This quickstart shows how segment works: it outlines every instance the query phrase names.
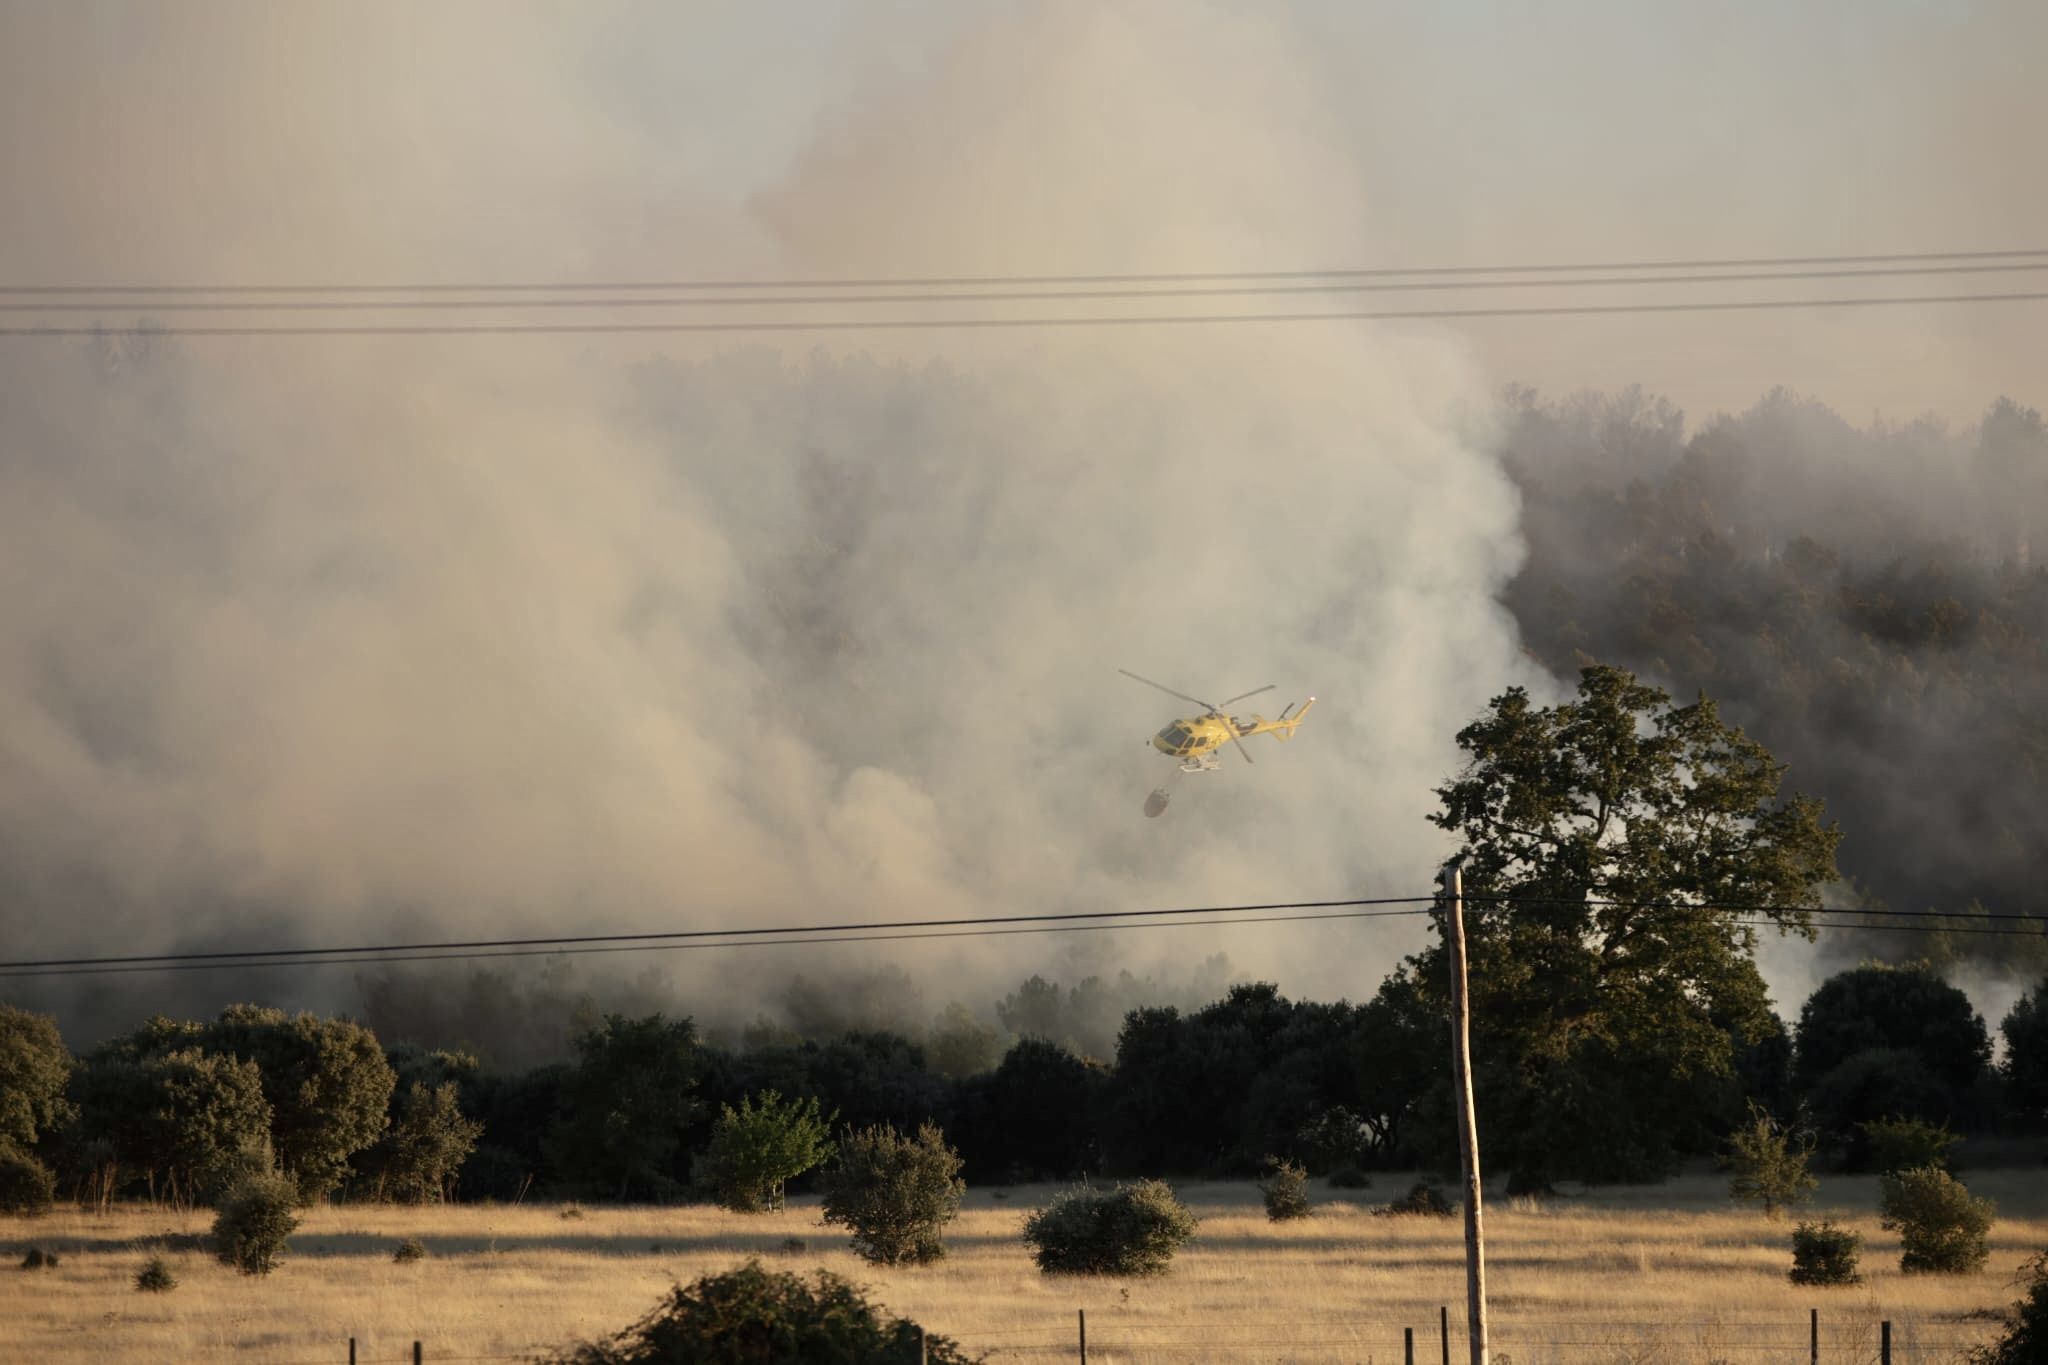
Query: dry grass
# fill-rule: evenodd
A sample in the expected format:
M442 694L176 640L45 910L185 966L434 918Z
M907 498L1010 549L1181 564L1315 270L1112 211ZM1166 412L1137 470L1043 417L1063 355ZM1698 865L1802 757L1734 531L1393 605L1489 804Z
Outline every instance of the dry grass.
M886 1306L1003 1360L1072 1358L1077 1309L1087 1309L1091 1362L1401 1360L1401 1327L1416 1327L1419 1359L1434 1360L1438 1306L1463 1304L1461 1224L1454 1220L1380 1219L1319 1189L1315 1218L1270 1224L1251 1185L1183 1185L1203 1227L1164 1278L1130 1281L1057 1279L1038 1274L1016 1234L1023 1211L1046 1190L974 1191L948 1237L952 1255L935 1268L883 1271L859 1263L803 1202L779 1214L741 1217L706 1208L588 1208L568 1219L559 1206L474 1206L446 1210L343 1206L310 1212L281 1270L249 1280L214 1262L198 1242L208 1217L134 1208L0 1223L0 1360L341 1362L353 1335L365 1361L406 1359L417 1337L430 1359L512 1357L618 1329L644 1312L670 1284L754 1255L782 1268L827 1267L866 1283ZM1865 1284L1854 1289L1806 1290L1787 1283L1790 1225L1729 1207L1723 1182L1703 1175L1656 1187L1595 1191L1543 1205L1497 1201L1487 1209L1495 1360L1503 1364L1804 1360L1809 1307L1821 1309L1823 1360L1875 1361L1879 1319L1892 1319L1898 1361L1951 1361L1995 1330L1989 1316L2015 1296L2008 1280L2023 1257L2048 1246L2048 1180L2038 1172L1974 1172L1969 1183L2000 1205L1988 1271L1962 1278L1901 1276L1896 1238L1877 1228L1873 1179L1826 1180L1817 1209L1863 1232ZM134 1271L159 1251L182 1283L165 1296L135 1292ZM62 1254L56 1270L15 1270L29 1244ZM394 1265L392 1249L409 1235L427 1246L425 1261ZM1401 1192L1406 1183L1382 1176L1373 1191L1342 1193L1361 1202Z

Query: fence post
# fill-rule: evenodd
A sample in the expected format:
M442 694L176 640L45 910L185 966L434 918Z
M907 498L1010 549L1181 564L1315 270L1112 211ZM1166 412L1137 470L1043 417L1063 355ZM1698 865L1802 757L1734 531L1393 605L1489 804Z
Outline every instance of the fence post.
M1414 1329L1410 1327L1404 1327L1404 1365L1415 1365L1414 1342Z
M1080 1365L1087 1365L1088 1355L1085 1316L1085 1309L1077 1309L1079 1336L1079 1355Z
M1442 1365L1450 1365L1450 1350L1448 1338L1448 1305L1440 1305L1440 1337Z
M348 1365L357 1365L357 1340L352 1335L348 1342Z
M1891 1320L1882 1320L1881 1326L1880 1357L1881 1365L1891 1365L1892 1360L1891 1341Z
M1818 1365L1819 1359L1818 1332L1818 1309L1813 1307L1810 1311L1810 1342L1809 1365Z
M422 1365L423 1357L422 1341L415 1340L412 1347L413 1365Z
M919 1324L917 1338L918 1350L917 1357L918 1365L928 1365L927 1345L925 1328Z

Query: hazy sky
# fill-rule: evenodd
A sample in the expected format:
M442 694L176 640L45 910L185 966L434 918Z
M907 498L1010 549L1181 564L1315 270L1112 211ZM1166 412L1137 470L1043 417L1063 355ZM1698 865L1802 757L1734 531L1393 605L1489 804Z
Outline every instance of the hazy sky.
M756 232L758 202L859 110L915 83L991 28L1040 7L951 3L661 4L564 5L5 5L5 106L12 138L4 263L10 278L243 279L302 265L311 240L329 277L376 278L400 263L424 278L746 273L790 264ZM1567 0L1562 4L1266 5L1235 12L1276 39L1268 57L1227 51L1173 73L1235 99L1289 110L1256 154L1284 155L1288 133L1336 147L1367 206L1359 231L1314 261L1286 238L1200 234L1163 222L994 242L976 233L861 241L843 261L868 272L1191 270L1994 249L2032 246L2047 204L2036 139L2048 102L2034 64L2048 42L2048 10L2024 0L1897 0L1654 6ZM2048 309L2023 303L1816 314L1505 320L1463 325L1491 377L1559 389L1644 382L1702 416L1786 383L1853 413L1975 415L1994 395L2037 387ZM1054 168L1018 160L978 189L992 215L1032 203L1057 230L1164 131L1152 119L1112 122L1115 73L1101 70L1060 90L1063 112L1104 122L1089 157ZM1977 292L2041 278L2027 275L1824 285L1850 292ZM974 176L977 153L964 128L926 130L925 148ZM1125 10L1153 29L1200 26L1201 5ZM1222 156L1203 168L1227 192L1248 167ZM1189 59L1164 42L1131 58L1160 67Z

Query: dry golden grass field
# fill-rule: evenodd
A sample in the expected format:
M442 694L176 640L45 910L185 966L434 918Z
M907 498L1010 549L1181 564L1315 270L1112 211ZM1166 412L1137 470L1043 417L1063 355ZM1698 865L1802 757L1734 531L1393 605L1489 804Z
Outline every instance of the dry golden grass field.
M1044 1277L1017 1237L1022 1214L1046 1189L974 1190L948 1236L950 1257L930 1269L882 1270L861 1264L807 1202L775 1215L741 1217L706 1208L467 1206L446 1209L335 1205L310 1211L283 1266L267 1278L242 1278L197 1245L209 1218L135 1207L0 1223L0 1359L9 1362L344 1362L353 1335L363 1362L407 1360L416 1338L430 1361L512 1359L626 1326L673 1283L756 1256L780 1269L826 1267L864 1282L882 1304L999 1361L1074 1359L1077 1309L1087 1311L1091 1363L1121 1365L1184 1361L1400 1362L1403 1325L1415 1327L1420 1361L1436 1361L1438 1305L1463 1311L1461 1221L1370 1217L1368 1201L1401 1192L1406 1181L1382 1175L1373 1190L1323 1200L1311 1219L1271 1224L1249 1185L1183 1184L1181 1192L1203 1223L1165 1277L1127 1281ZM1494 1359L1504 1365L1562 1362L1804 1362L1810 1308L1819 1308L1824 1362L1875 1362L1880 1319L1892 1320L1895 1361L1948 1362L1991 1334L2019 1262L2048 1246L2048 1175L2035 1171L1967 1173L1968 1183L1999 1205L1989 1268L1969 1277L1902 1276L1896 1237L1878 1229L1874 1179L1825 1178L1814 1211L1848 1221L1864 1233L1864 1285L1826 1291L1788 1284L1790 1226L1729 1205L1722 1180L1700 1175L1653 1187L1593 1190L1545 1203L1494 1201L1487 1212ZM137 1292L134 1273L160 1249L181 1283L166 1295ZM14 1270L31 1244L62 1256L56 1269ZM394 1265L390 1252L406 1236L426 1243L427 1260Z

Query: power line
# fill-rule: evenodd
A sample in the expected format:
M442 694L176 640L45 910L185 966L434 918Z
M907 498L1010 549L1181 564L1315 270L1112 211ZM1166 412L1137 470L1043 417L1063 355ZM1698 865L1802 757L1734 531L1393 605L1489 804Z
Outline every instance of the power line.
M1875 254L1523 264L1148 273L1142 272L1050 275L884 276L829 278L650 280L362 284L334 283L297 284L269 283L210 285L121 284L0 285L0 294L47 295L120 293L142 295L295 293L300 294L516 292L536 293L603 290L694 291L813 288L914 288L1171 283L1240 280L1297 280L1335 278L1391 278L1403 276L1571 273L1695 269L1734 269L1983 260L2048 257L2048 248Z
M33 338L96 337L112 333L170 337L351 337L519 335L736 334L860 331L983 330L1350 321L1441 320L1946 305L2046 301L2048 292L2018 291L1977 294L1501 307L1297 312L1020 317L775 320L720 322L654 322L271 325L96 327L0 327L0 337Z
M1429 909L1391 909L1186 920L1047 925L900 933L848 934L807 937L626 944L414 954L403 953L360 957L299 957L252 961L171 962L141 965L0 970L0 979L115 975L162 972L454 961L609 954L635 952L799 946L1102 931L1207 927L1428 915Z
M325 947L287 947L258 950L193 952L81 958L0 961L0 970L64 967L85 967L270 958L319 958L357 954L541 947L583 944L640 944L671 940L715 940L803 934L843 934L889 930L971 927L1018 924L1044 924L1090 920L1139 920L1178 915L1208 916L1273 911L1373 907L1427 903L1432 896L1420 896L1342 899L1159 909L914 919L741 928L702 929L481 940L411 942Z
M117 975L158 972L484 960L716 948L772 947L1008 936L1026 934L1283 923L1430 915L1435 895L1144 910L971 917L755 929L693 930L635 934L360 945L334 948L295 948L0 962L0 979ZM1951 915L1940 912L1836 911L1811 907L1775 907L1760 903L1685 905L1667 901L1579 901L1498 895L1473 896L1497 905L1564 903L1632 908L1693 908L1739 915L1793 908L1824 917L1866 913L1912 919L2000 919L2048 926L2048 919L2020 914ZM1808 921L1816 929L1868 932L1944 932L2039 939L2042 929L1919 923L1863 923L1830 918ZM1734 918L1731 923L1763 927L1780 924L1774 919ZM1297 910L1331 913L1256 914L1252 912Z
M0 312L99 313L128 309L161 312L249 312L428 311L830 305L840 306L906 303L1022 302L1487 290L1523 288L1627 287L1656 284L1680 285L2048 271L2048 260L2001 265L1934 265L1857 269L1570 277L1553 275L1529 279L1440 279L1291 285L1263 284L1149 288L1106 288L984 292L678 297L605 297L606 290L570 297L284 299L279 301L200 299L29 302L0 300Z

